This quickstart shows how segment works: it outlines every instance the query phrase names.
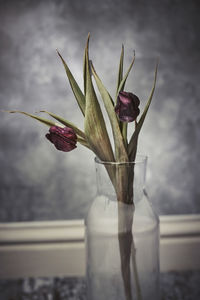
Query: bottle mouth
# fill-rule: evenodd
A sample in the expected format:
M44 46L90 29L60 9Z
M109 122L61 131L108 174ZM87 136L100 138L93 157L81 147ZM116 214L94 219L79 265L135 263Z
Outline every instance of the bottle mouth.
M108 165L130 165L141 164L145 164L147 161L148 157L145 155L139 153L139 154L136 155L136 157L134 161L127 162L123 162L107 161L103 161L101 160L97 157L95 157L95 163L99 164Z

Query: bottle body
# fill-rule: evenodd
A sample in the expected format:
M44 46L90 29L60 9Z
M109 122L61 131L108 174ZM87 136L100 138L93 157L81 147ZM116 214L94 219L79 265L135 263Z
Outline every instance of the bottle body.
M154 213L150 204L146 196L143 192L144 187L142 181L144 182L144 177L141 172L141 166L144 172L144 166L140 165L138 173L136 162L134 165L134 182L135 180L133 203L125 203L117 201L116 193L108 192L108 186L106 193L102 177L105 170L101 169L103 165L97 166L97 178L98 190L98 194L91 206L86 221L86 241L87 263L87 299L92 300L108 299L111 300L132 300L159 299L159 222L157 217ZM139 182L143 186L136 187ZM143 178L136 178L140 175ZM98 177L101 178L100 183ZM110 185L107 181L106 185Z

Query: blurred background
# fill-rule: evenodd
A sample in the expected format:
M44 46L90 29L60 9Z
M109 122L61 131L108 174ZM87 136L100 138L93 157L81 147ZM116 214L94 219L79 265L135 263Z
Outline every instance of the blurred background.
M127 83L126 90L135 93L140 98L142 109L149 96L153 82L155 63L158 56L160 60L156 91L139 139L139 152L148 155L147 190L154 208L158 214L183 214L200 213L200 186L199 182L200 166L199 162L200 148L200 87L199 83L200 77L200 41L199 37L200 21L200 1L174 0L145 0L135 1L127 0L77 1L63 0L40 1L20 0L0 0L0 109L18 109L33 113L43 109L51 111L62 116L83 128L83 119L66 78L64 69L55 49L58 49L66 60L78 83L83 87L82 73L84 48L88 32L91 32L90 54L97 71L111 94L115 95L117 72L122 42L125 47L125 70L130 63L135 49L136 61ZM67 219L84 218L96 193L94 159L93 153L81 146L69 153L57 151L45 137L48 127L21 115L0 112L0 222Z

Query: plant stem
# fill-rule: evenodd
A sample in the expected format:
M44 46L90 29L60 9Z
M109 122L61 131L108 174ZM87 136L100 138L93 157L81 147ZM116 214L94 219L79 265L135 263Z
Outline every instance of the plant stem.
M134 276L136 288L137 299L140 300L142 300L142 296L140 284L139 279L137 267L136 258L136 251L134 241L134 237L132 240L132 247L131 251L132 255L132 263Z
M132 229L133 212L131 212L131 207L130 209L130 213L127 219L127 214L125 210L124 211L123 203L118 202L118 233L119 247L121 263L121 271L124 287L124 289L126 300L133 300L132 298L131 283L131 271L130 264L131 256L132 234L131 227ZM132 207L133 209L133 205L131 205Z
M126 300L133 300L133 297L131 287L131 269L130 265L132 260L133 275L135 280L136 294L137 300L142 300L142 296L136 262L136 253L133 234L132 231L134 212L134 203L133 196L134 192L133 188L134 176L134 163L126 164L128 163L110 166L105 166L116 192L118 204L118 234L119 248L121 263L121 271L124 287L125 296ZM127 205L130 207L127 212Z

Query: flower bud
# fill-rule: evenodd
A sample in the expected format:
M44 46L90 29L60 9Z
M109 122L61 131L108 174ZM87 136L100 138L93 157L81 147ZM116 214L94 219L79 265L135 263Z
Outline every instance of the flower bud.
M55 145L56 149L61 151L68 152L76 148L77 137L73 129L68 127L61 128L61 127L56 126L52 126L51 128L50 126L49 132L50 133L46 134L46 138L52 143Z
M115 107L115 111L118 116L120 121L125 122L131 122L135 120L136 120L137 116L139 115L140 111L138 107L140 103L140 102L139 98L135 95L131 93L122 91L121 93L120 91L117 99L117 103Z

